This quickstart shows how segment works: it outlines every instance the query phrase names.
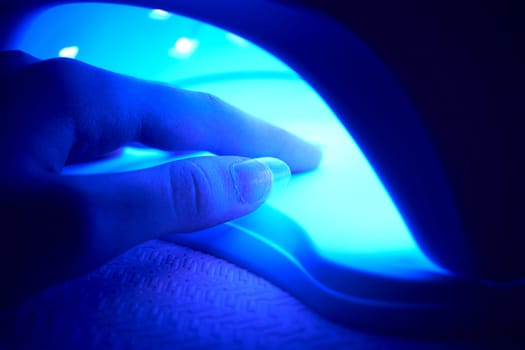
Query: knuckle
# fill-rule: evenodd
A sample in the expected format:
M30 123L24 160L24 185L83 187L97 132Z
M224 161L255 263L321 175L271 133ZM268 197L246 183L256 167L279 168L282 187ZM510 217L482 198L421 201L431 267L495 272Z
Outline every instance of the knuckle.
M213 207L212 202L212 189L210 181L205 169L204 169L197 163L193 161L184 161L178 166L172 168L171 175L172 195L173 193L172 204L179 219L190 223L201 222L211 215Z
M204 92L200 92L203 101L207 104L210 109L211 110L218 109L222 108L225 104L223 100L216 96L212 94Z
M78 96L82 88L82 82L84 78L82 63L66 58L54 58L39 62L27 68L24 76L25 88L35 92L32 95L34 99L39 99L44 106L60 106L64 104L64 101L74 101Z
M83 65L81 62L74 59L62 57L53 57L43 62L47 63L50 67L55 67L57 70L62 71L69 71L78 69L79 67Z
M50 79L65 81L70 81L74 78L81 74L82 70L82 63L79 62L73 59L58 57L43 61L41 66L41 70L46 77Z

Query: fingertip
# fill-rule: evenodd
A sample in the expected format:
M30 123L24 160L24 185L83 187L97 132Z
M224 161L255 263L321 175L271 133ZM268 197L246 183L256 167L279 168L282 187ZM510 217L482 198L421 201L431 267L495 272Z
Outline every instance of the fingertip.
M324 151L324 146L320 144L309 142L308 143L309 150L308 152L310 155L310 160L311 160L309 164L310 168L307 170L311 170L317 168L320 164L322 160Z
M293 174L298 173L310 171L318 168L322 161L323 157L323 153L324 147L319 144L310 142L300 139L299 144L292 148L293 152L289 157L291 159L284 159L290 166L291 170Z
M245 204L258 204L263 202L269 194L272 188L272 180L273 176L271 168L264 163L255 159L249 159L234 163L230 167L233 184L236 195L239 202Z
M275 158L259 159L252 159L233 156L206 156L177 161L171 164L174 176L170 177L174 191L174 204L177 218L172 221L178 223L176 231L186 232L204 228L238 218L251 212L259 207L268 197L272 191L275 183L280 182L289 177L290 172L287 164Z
M262 157L253 159L255 161L263 164L270 171L271 175L271 187L269 195L283 191L287 186L290 180L291 176L291 170L287 163L277 158L271 157Z

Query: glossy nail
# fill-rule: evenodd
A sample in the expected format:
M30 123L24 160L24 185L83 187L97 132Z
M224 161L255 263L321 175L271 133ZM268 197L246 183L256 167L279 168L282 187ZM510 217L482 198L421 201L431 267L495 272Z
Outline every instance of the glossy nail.
M247 203L256 203L264 201L271 193L282 190L288 184L291 174L290 169L286 163L276 158L268 157L263 157L248 160L233 164L231 170L233 180L240 201Z

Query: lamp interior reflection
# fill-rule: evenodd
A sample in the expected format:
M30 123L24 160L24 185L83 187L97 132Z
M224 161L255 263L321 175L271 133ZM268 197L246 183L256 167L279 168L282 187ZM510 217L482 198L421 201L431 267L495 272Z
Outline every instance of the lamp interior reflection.
M444 270L432 263L417 246L395 205L358 146L329 107L310 85L281 60L242 37L211 25L161 10L109 4L71 4L50 8L34 18L20 33L13 46L42 59L59 56L73 57L99 67L140 78L168 83L187 89L209 92L258 117L278 125L324 147L324 158L318 170L306 174L294 175L286 191L274 195L265 205L277 210L299 224L318 255L334 263L375 274L406 278L448 274ZM69 167L64 170L65 174L125 171L167 162L185 155L128 146L118 158ZM258 232L246 221L225 224L265 237L265 232ZM312 50L316 50L323 43L312 43Z

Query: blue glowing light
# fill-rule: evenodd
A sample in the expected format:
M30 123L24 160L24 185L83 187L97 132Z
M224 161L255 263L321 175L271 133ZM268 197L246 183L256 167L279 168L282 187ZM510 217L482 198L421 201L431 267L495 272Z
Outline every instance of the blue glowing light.
M134 7L103 4L75 4L56 7L46 11L29 23L14 46L41 58L55 57L58 48L73 40L83 48L82 60L106 69L142 78L170 83L188 89L210 92L252 114L291 131L324 147L324 160L317 171L294 176L286 190L273 196L267 204L299 223L320 256L341 265L393 276L409 276L423 271L444 274L443 270L428 260L418 247L393 202L363 154L337 117L319 95L287 65L267 52L241 37L210 25L160 10L148 10ZM90 165L71 167L64 171L69 174L125 171L167 162L181 156L166 152L126 147L120 159L103 161ZM76 56L79 47L64 47L59 55ZM168 30L149 18L158 20L170 18L162 24L170 26ZM187 59L174 61L173 57Z
M244 47L245 47L251 44L245 39L235 34L229 32L225 34L226 38L237 45Z
M188 58L197 48L200 42L196 39L191 39L186 37L178 38L172 48L170 48L168 52L170 56L178 58Z
M170 18L171 16L172 15L168 12L164 10L160 9L154 9L149 12L149 18L156 20L166 20Z
M76 46L70 46L62 48L57 55L61 57L72 58L76 58L77 54L78 56L79 48Z

